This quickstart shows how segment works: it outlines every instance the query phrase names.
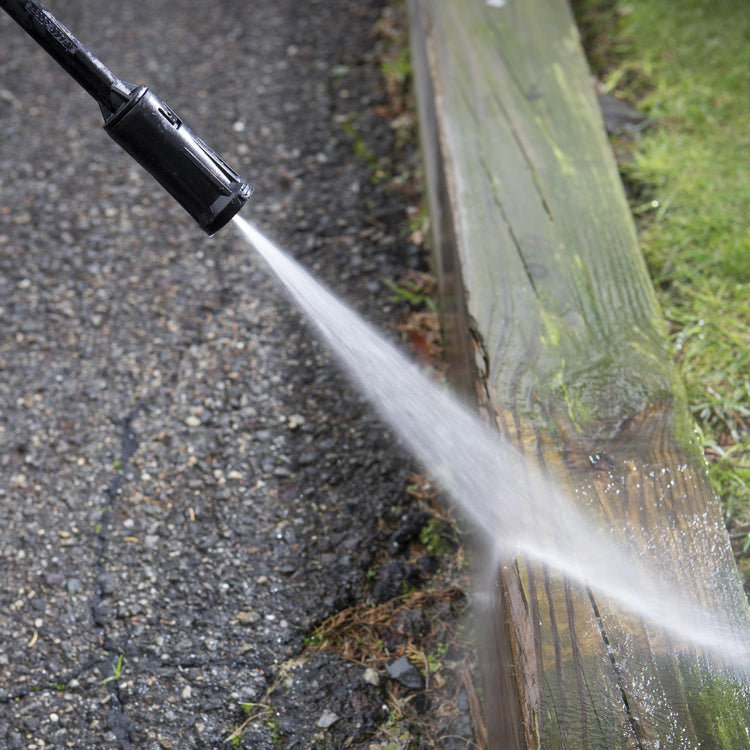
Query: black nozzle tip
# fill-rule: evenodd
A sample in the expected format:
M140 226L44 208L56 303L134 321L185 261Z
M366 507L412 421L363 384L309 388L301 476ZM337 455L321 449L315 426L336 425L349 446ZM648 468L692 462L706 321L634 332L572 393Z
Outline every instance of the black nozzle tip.
M127 101L105 120L104 129L121 147L138 161L185 209L208 235L212 235L228 223L244 205L254 189L187 127L179 116L164 102L145 86L139 86L131 92Z
M242 208L254 192L254 188L246 181L240 178L231 195L218 197L207 213L201 219L195 218L203 230L210 236L222 229Z

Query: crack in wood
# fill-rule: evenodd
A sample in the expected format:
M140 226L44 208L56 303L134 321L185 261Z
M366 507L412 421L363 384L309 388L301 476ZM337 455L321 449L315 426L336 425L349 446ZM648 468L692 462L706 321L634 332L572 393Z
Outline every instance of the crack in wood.
M597 604L593 593L591 589L587 588L587 592L602 640L606 648L616 679L616 683L633 737L636 741L638 750L645 750L641 740L640 732L635 718L631 710L621 671L608 636Z

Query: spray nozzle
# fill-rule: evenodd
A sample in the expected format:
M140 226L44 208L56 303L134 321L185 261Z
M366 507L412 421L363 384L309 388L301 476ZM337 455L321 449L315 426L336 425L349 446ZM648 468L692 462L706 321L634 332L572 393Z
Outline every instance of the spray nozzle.
M252 188L213 151L200 140L165 103L145 86L139 86L132 91L127 101L105 120L104 129L124 150L136 159L190 214L210 236L225 225L242 207L252 193Z
M72 76L98 102L104 118L104 129L121 147L141 164L185 209L210 236L221 229L242 207L252 193L252 187L233 170L183 123L182 119L144 85L136 87L117 78L93 55L37 0L0 0L0 6Z

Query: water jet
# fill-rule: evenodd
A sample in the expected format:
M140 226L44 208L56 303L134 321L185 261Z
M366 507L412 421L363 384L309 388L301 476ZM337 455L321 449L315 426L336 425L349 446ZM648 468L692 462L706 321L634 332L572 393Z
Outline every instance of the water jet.
M674 637L676 649L694 647L750 676L750 631L745 631L743 621L724 620L723 614L705 611L688 595L670 595L664 581L651 574L639 559L639 552L617 543L624 531L604 530L583 515L565 495L529 464L520 452L487 425L449 389L430 378L404 354L242 217L236 217L233 223L269 265L292 298L323 337L344 368L402 442L454 498L463 516L471 523L496 561L527 557L609 597Z

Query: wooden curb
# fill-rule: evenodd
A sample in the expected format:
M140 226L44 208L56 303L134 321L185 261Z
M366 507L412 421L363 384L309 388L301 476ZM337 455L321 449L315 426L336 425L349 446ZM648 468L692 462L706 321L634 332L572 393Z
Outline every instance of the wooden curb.
M409 0L412 53L445 336L458 386L475 393L481 413L602 525L627 532L640 555L668 572L674 586L735 623L748 625L748 609L717 502L710 488L685 397L602 120L573 17L564 0ZM484 707L492 747L507 750L538 748L750 748L749 691L712 667L708 659L676 648L669 636L602 597L544 567L519 559L502 561L487 636L489 665Z

